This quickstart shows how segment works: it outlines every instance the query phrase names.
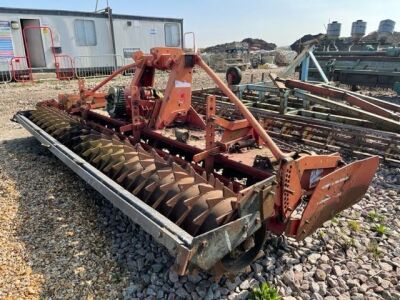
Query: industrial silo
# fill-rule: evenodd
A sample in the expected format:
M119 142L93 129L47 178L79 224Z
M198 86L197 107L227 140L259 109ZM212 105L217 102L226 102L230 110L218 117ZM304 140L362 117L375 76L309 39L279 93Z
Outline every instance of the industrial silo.
M395 21L388 19L384 20L382 20L379 25L377 39L381 42L386 42L387 38L393 34L395 26Z
M366 32L366 28L367 24L365 21L361 20L358 20L352 23L351 32L352 41L355 42L359 42Z
M327 38L330 40L336 40L340 37L341 29L341 23L336 22L338 21L334 21L330 23L329 23L327 27Z

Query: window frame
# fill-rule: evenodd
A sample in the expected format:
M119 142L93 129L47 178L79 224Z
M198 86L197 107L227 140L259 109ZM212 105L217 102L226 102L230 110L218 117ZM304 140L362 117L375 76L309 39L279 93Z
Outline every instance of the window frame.
M75 19L74 22L75 42L77 46L82 47L90 47L97 46L97 35L95 22L94 20L82 19ZM93 24L94 43L88 43L88 41L86 33L86 24ZM78 26L79 28L78 24L82 24L81 30L83 30L84 34L84 43L79 43L82 42L78 37L81 36L78 32L79 31Z
M178 23L168 22L170 23L164 23L164 27L165 45L167 47L177 47L175 48L181 47L182 42L181 39L181 35L180 24ZM167 41L167 27L172 25L177 27L178 36L177 45L168 44Z

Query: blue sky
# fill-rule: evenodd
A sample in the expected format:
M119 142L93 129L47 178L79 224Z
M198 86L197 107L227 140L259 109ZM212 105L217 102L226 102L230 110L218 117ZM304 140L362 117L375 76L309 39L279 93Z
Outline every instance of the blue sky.
M358 19L367 20L367 33L376 30L381 19L393 19L397 24L397 30L400 31L400 0L282 0L150 0L146 1L130 0L108 0L115 13L154 16L176 17L184 19L184 31L195 31L198 46L202 47L235 40L240 40L247 37L259 38L281 45L288 45L304 34L309 33L315 34L325 31L326 24L331 20L337 20L342 23L342 35L349 36L352 22ZM96 0L70 0L66 1L42 0L1 0L0 7L17 7L94 11ZM99 6L106 6L106 0L99 0Z

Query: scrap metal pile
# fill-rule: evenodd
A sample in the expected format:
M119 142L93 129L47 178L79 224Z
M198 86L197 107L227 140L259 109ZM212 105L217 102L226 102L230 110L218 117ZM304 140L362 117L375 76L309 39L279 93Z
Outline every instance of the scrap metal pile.
M259 121L271 136L285 142L298 142L318 148L333 151L338 151L360 157L367 157L371 155L377 155L387 163L393 165L400 165L400 105L380 100L376 98L345 90L325 84L314 84L293 80L286 80L274 78L275 84L271 82L231 85L231 89ZM198 111L204 112L205 106L205 98L210 95L217 95L217 111L222 115L232 120L241 118L241 114L230 102L219 88L210 88L193 91L193 103Z
M134 53L136 71L129 87L112 87L108 94L97 92L100 88L131 65L117 71L91 90L87 90L81 80L78 95L60 95L58 101L51 99L39 103L36 110L20 112L13 117L37 138L50 151L176 256L176 267L180 275L197 268L213 271L216 275L240 271L256 259L264 244L266 231L293 237L300 240L309 235L339 212L362 199L378 167L379 158L375 155L346 165L338 153L324 155L302 152L283 152L249 110L204 62L198 54L185 52L175 48L153 48L150 54ZM192 76L195 65L202 68L241 115L240 119L228 120L218 115L216 97L212 95L207 96L202 116L192 105ZM169 71L169 79L164 92L154 89L155 70ZM187 138L186 131L195 132L196 139Z

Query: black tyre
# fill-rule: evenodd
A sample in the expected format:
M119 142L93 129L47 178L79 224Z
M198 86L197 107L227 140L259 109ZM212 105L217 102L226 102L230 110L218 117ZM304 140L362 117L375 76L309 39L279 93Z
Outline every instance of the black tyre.
M226 72L226 80L229 85L236 85L240 83L242 78L242 71L237 67L229 67L227 71Z

